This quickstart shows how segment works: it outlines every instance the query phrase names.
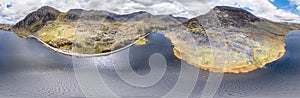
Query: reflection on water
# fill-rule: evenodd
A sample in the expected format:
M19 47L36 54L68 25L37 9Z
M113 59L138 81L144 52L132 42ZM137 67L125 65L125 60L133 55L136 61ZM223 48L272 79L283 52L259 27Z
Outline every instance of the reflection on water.
M300 30L296 31L293 31L288 34L285 40L286 45L285 47L287 52L286 53L281 59L277 61L278 65L279 66L274 66L276 67L276 71L283 73L294 73L299 70L300 62Z
M144 75L150 72L150 68L148 64L150 56L155 53L161 53L165 58L168 64L166 73L160 81L156 85L145 88L137 88L122 81L115 71L113 66L112 59L127 59L117 55L119 54L114 54L105 57L87 58L74 58L58 54L45 47L40 43L34 39L22 39L10 32L0 31L0 96L5 97L79 97L84 96L83 92L78 83L74 74L72 61L75 59L81 62L91 62L97 66L100 73L108 87L119 96L127 97L132 96L145 96L158 97L163 95L173 88L178 78L179 72L180 74L181 61L175 57L172 50L173 46L162 34L156 33L151 34L147 37L150 41L146 45L140 46L132 46L129 50L130 54L129 59L133 70L139 74ZM295 97L300 95L300 77L299 79L300 65L299 53L300 47L300 31L289 34L288 36L286 48L287 52L284 57L277 61L267 65L266 68L259 69L252 72L240 74L225 74L221 85L217 93L216 97L281 97ZM200 71L197 83L191 96L189 97L195 97L200 95L208 76L209 72L199 69ZM183 62L182 66L186 66L192 69L196 68ZM185 77L184 80L189 81L194 80L189 77ZM94 65L85 65L82 63L86 67Z
M0 97L39 97L43 96L62 97L83 96L83 94L77 83L75 82L76 80L74 73L72 71L72 62L70 57L62 56L51 51L38 42L34 39L23 39L19 38L11 32L0 31L0 79Z

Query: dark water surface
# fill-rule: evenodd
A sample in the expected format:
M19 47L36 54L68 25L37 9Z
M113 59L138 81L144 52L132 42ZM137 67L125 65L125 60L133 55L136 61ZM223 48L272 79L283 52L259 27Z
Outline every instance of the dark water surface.
M199 70L195 87L190 97L196 97L200 96L208 77L209 72L198 69L182 61L174 56L171 43L162 34L156 33L151 34L146 38L150 40L146 45L140 46L133 46L127 50L129 51L129 56L118 53L103 57L87 58L74 58L56 53L45 47L40 43L34 39L25 39L19 38L14 34L12 32L0 31L0 96L3 97L84 97L86 93L81 87L83 83L77 81L73 66L74 60L83 63L79 66L96 66L105 84L117 95L121 97L161 97L173 89L179 76L180 72L182 66L192 70ZM287 40L287 52L284 57L279 60L267 65L266 68L258 69L252 72L240 74L225 74L222 82L216 93L215 97L295 97L300 96L300 60L299 56L300 38L299 32L292 32ZM128 59L133 70L141 75L145 75L151 72L149 64L149 58L156 53L162 54L167 62L166 72L163 76L161 80L154 85L149 87L138 87L131 85L120 78L116 72L114 65L116 63L123 63L123 59ZM196 79L188 75L180 79L187 83ZM83 62L92 62L90 65ZM187 90L182 89L182 93Z

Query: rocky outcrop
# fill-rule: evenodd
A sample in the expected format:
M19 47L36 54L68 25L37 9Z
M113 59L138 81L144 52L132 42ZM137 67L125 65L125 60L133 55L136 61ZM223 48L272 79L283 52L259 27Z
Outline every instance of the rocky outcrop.
M52 39L52 40L48 42L49 45L53 47L58 48L66 46L68 46L72 45L72 42L70 40L63 38L54 38L56 39Z
M237 26L235 27L241 26L245 26L251 22L258 22L263 20L259 18L247 11L243 9L239 8L230 7L226 6L217 6L212 10L216 15L217 13L217 16L220 22L225 26Z

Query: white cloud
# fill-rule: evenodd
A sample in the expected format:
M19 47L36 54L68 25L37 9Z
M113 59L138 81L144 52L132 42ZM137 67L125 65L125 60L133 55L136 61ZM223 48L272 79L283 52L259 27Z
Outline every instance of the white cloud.
M260 17L262 17L276 21L283 21L300 22L299 16L288 11L278 9L278 8L271 3L274 0L150 0L92 0L0 0L0 15L2 15L2 19L0 16L0 23L14 23L25 17L26 15L35 10L36 10L42 6L48 5L53 7L61 11L67 11L70 9L79 8L88 10L92 9L103 10L111 11L116 13L123 14L130 13L142 10L147 11L153 14L172 14L175 16L181 16L191 18L205 13L215 6L220 5L232 6L241 7L247 7L253 10L252 13ZM12 4L12 8L7 8L2 6L10 2ZM295 3L299 4L300 0L289 0Z
M296 5L300 5L300 0L289 0L290 3Z
M195 16L193 15L191 15L188 11L186 7L180 3L176 2L172 2L168 1L165 2L155 3L150 4L149 2L143 3L139 3L135 1L131 1L129 2L124 4L119 7L115 8L115 12L123 14L127 13L131 13L133 12L142 10L147 11L151 13L156 15L161 14L172 14L176 16L181 16L188 17L190 18Z
M274 2L276 0L269 0L270 2Z
M288 1L292 4L290 5L296 5L298 7L296 8L300 14L300 0L290 0Z
M254 11L250 11L257 16L261 17L275 21L286 22L295 22L300 23L300 16L291 12L280 9L279 9L268 0L212 0L210 3L212 6L219 5L233 6L234 5L237 7L247 7L253 10Z

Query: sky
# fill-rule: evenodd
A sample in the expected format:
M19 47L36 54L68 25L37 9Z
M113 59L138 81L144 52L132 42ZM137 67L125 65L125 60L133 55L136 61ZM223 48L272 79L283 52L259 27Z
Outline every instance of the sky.
M0 24L14 24L24 18L29 13L34 11L41 7L46 5L51 6L61 11L65 12L71 9L84 9L89 10L93 9L98 10L104 10L109 11L120 14L125 14L140 11L145 11L149 12L153 14L171 14L177 16L191 18L207 13L211 9L216 6L230 6L242 8L250 12L259 17L265 18L271 20L281 22L293 22L300 23L300 0L0 0Z

